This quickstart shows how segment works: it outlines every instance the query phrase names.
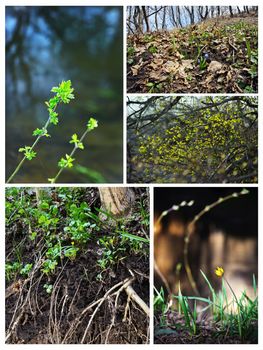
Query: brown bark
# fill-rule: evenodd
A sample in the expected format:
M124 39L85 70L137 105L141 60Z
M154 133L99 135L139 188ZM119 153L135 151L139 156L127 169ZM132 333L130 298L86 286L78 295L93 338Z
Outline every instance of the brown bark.
M129 215L132 207L135 200L135 194L131 188L123 187L104 187L99 189L100 197L101 201L102 209L108 212L117 217L119 216Z

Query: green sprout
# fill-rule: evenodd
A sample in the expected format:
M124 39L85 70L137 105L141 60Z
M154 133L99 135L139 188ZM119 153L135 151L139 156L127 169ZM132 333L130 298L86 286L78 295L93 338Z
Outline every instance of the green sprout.
M26 276L28 276L32 269L32 265L33 267L32 262L31 264L27 264L20 270L20 274Z
M53 287L53 285L51 284L44 284L44 286L43 286L47 293L47 294L51 294Z
M62 81L59 86L51 88L51 92L56 94L51 98L45 102L49 116L45 124L42 128L37 128L34 130L32 135L36 137L36 139L31 146L26 146L19 148L19 152L22 152L24 156L14 171L7 180L7 184L11 182L22 166L26 159L30 161L37 156L37 152L35 150L36 145L37 145L42 137L51 137L48 132L48 128L50 124L57 125L59 122L58 113L55 111L60 103L68 104L74 98L73 89L71 85L71 81L69 80L67 81ZM74 159L73 155L77 149L84 149L83 141L87 133L88 132L94 130L98 125L97 119L90 118L87 125L87 129L81 137L80 140L75 132L71 138L70 143L74 144L74 147L70 155L66 154L64 158L63 156L58 163L58 166L61 168L57 175L54 178L48 179L51 183L55 183L58 177L61 173L64 168L72 168Z
M93 130L97 127L98 127L98 122L95 118L90 118L87 125L87 128L79 140L77 134L73 134L69 143L74 144L74 147L70 154L71 155L66 154L64 159L63 156L58 163L58 165L60 169L54 178L50 178L47 180L51 183L55 183L62 172L65 168L72 168L73 166L73 161L76 159L72 157L75 153L77 149L79 149L83 150L84 148L83 141L87 134L89 132Z
M205 58L202 56L200 57L199 66L200 70L205 70L207 66L207 62Z

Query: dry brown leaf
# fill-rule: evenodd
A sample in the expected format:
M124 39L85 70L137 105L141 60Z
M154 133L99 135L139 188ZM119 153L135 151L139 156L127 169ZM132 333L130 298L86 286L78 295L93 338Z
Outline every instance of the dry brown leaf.
M209 71L207 72L216 73L222 69L223 68L223 64L217 61L211 61L211 63L209 65L207 70Z
M162 66L164 61L162 60L164 59L159 59L155 58L149 65L149 67L153 68L154 69L160 69L160 66Z
M182 60L181 67L182 65L184 69L189 69L189 70L193 69L193 64L194 60L190 59L186 59L188 60Z
M194 60L189 59L187 60L183 60L180 65L177 71L176 76L179 78L186 78L187 76L186 70L194 69L193 68L193 64Z
M166 80L166 76L162 76L160 71L156 72L157 71L151 71L149 74L149 79L155 82L161 82Z
M169 61L168 61L163 65L163 69L168 73L176 73L178 70L180 66L179 62Z
M131 67L132 75L134 76L138 75L139 67L140 69L140 64L136 64L138 65L135 65Z

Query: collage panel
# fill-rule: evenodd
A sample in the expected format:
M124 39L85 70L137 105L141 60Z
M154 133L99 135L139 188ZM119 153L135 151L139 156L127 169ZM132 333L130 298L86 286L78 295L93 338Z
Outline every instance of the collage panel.
M127 93L258 93L258 6L159 6L128 6L126 11L127 49Z
M258 290L257 285L258 277L258 189L254 187L245 188L241 187L155 187L154 192L154 333L154 344L258 344Z
M6 189L6 235L5 239L6 259L5 275L6 279L6 344L149 344L149 316L150 312L149 285L149 190L143 187L10 187Z
M131 183L258 183L258 96L193 96L189 95L183 96L153 96L149 95L139 96L128 95L127 102L127 181Z
M123 183L123 6L6 6L6 179L8 183Z

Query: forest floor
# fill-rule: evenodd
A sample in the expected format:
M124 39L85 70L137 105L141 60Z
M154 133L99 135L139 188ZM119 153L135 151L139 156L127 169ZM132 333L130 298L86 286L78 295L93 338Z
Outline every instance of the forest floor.
M131 291L149 306L149 249L148 245L149 205L148 193L146 189L135 189L136 201L130 218L116 222L115 226L111 227L100 221L98 210L100 203L98 188L81 189L77 188L72 189L63 188L49 189L48 196L38 204L34 190L29 188L9 188L6 194L7 221L6 230L6 342L16 344L63 344L143 343L149 343L149 322L147 314L131 295ZM67 227L74 228L77 222L79 232L92 232L85 242L68 236ZM80 226L81 221L85 222L85 231Z
M254 14L244 15L231 18L224 18L210 19L188 27L169 31L160 31L129 35L127 39L127 93L134 93L242 93L254 93L258 91L258 18Z

